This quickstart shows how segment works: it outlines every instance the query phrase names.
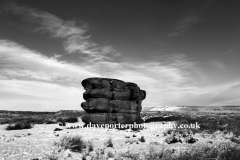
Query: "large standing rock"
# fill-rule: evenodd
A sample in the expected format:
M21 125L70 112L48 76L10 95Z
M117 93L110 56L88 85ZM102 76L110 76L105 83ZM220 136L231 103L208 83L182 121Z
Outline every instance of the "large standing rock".
M95 123L104 124L108 123L111 124L122 123L122 124L138 122L140 121L140 113L142 108L141 103L145 99L146 95L145 91L140 89L135 83L127 83L123 81L115 79L101 78L89 78L82 81L82 85L86 91L84 92L83 97L86 101L81 104L82 108L87 112L82 118L83 121L87 123Z

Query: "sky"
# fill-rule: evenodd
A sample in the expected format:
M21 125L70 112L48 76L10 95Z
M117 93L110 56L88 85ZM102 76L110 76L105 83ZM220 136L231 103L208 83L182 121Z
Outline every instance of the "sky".
M134 82L148 94L142 104L143 107L180 106L197 106L240 105L240 1L236 0L126 0L73 0L69 1L61 0L0 0L0 109L11 110L51 111L62 110L81 110L80 104L84 101L83 96L84 89L81 84L82 79L93 77L102 77L120 79L127 82Z

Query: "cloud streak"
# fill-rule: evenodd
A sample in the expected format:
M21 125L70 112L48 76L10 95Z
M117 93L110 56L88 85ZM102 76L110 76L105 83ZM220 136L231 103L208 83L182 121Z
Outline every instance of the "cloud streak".
M186 1L186 4L185 4L183 16L181 16L173 26L172 29L171 33L168 34L168 37L176 37L185 35L190 28L198 24L199 23L204 22L207 18L203 15L206 15L203 13L207 12L213 8L215 4L215 0L201 0L203 1L189 0L191 1Z
M189 28L203 21L201 19L199 16L189 15L187 16L186 16L181 19L177 22L173 28L174 31L167 36L170 37L175 37L185 35L185 34Z
M0 56L1 60L0 65L1 66L0 73L5 77L9 79L14 78L19 78L31 80L39 80L51 82L71 82L71 81L75 82L79 82L83 79L89 77L95 77L100 75L86 70L84 66L79 66L61 61L51 57L50 58L38 52L27 48L14 42L7 40L0 40ZM68 84L74 84L73 82Z
M1 67L0 72L1 79L5 81L9 80L9 82L13 80L28 82L27 81L46 84L46 82L50 84L56 85L82 88L80 84L83 79L90 77L111 77L118 78L123 80L137 83L141 88L146 90L148 94L148 97L144 103L155 105L164 105L166 101L171 102L171 99L184 95L187 90L185 86L190 80L187 76L188 72L183 69L186 68L190 68L193 64L183 59L176 58L172 58L173 61L164 62L158 61L132 62L128 61L122 62L98 61L99 62L86 61L79 65L72 64L60 61L54 58L45 56L39 52L31 50L14 42L7 40L0 40L0 56L1 60L0 67ZM18 89L16 94L24 94L24 92L18 93ZM155 97L159 94L159 98ZM33 92L36 89L32 88ZM78 95L81 97L82 93ZM55 98L54 96L49 98Z
M167 62L165 58L161 61L151 61L133 62L129 61L121 62L111 62L107 61L91 62L87 61L80 65L77 65L60 61L54 58L45 56L38 52L29 49L14 42L1 39L0 44L0 84L1 88L0 97L2 97L0 105L12 108L15 106L25 106L26 111L30 106L38 106L38 109L46 110L48 105L53 106L50 110L54 110L63 109L67 106L72 106L72 109L80 109L79 105L82 101L82 95L84 91L80 83L84 79L90 77L109 77L137 83L143 89L147 91L147 97L142 106L182 105L198 105L223 104L236 102L240 99L236 95L240 94L240 86L238 81L225 84L209 86L197 86L194 79L189 74L194 71L194 63L182 58L172 56Z
M120 55L112 46L100 46L90 40L91 36L87 34L88 32L87 25L83 23L80 23L76 21L72 20L65 21L58 17L47 12L35 10L26 6L20 6L14 3L9 3L4 7L6 12L7 11L14 14L20 15L30 23L34 23L39 26L33 31L39 32L43 32L49 34L54 38L59 38L63 39L63 44L64 48L67 53L78 53L86 55L93 60L97 61L98 60L110 60L114 57Z

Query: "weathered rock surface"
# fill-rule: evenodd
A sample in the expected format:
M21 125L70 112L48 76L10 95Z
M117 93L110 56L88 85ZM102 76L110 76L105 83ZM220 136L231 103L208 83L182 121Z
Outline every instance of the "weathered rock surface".
M83 115L82 120L86 123L94 123L105 124L109 123L110 124L122 123L124 124L129 123L140 122L140 113L142 108L141 103L145 99L146 95L145 91L140 89L135 83L130 83L115 79L101 78L89 78L82 81L82 85L86 91L84 92L83 97L86 101L81 104L81 106L88 114Z
M137 113L141 111L141 106L139 106L136 102L136 101L118 100L110 100L103 98L91 98L93 99L88 99L87 101L82 103L81 106L86 112L91 113L96 113L100 112L109 113Z
M125 124L129 124L134 122L138 122L140 117L140 115L136 113L132 114L128 113L89 113L91 114L86 114L82 117L82 121L85 122L89 123L89 122L97 124L119 124L117 123Z

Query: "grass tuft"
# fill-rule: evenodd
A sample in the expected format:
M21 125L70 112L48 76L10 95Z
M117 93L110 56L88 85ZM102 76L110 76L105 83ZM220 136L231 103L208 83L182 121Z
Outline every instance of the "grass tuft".
M129 160L180 160L206 160L210 159L219 160L239 160L240 158L239 146L232 146L231 147L229 143L222 143L214 147L207 146L197 147L192 147L188 150L187 151L183 151L177 154L172 151L174 150L163 148L159 150L154 149L156 148L150 147L149 152L137 153L128 152L122 153L119 154L121 158L116 158L120 160L126 158Z
M80 152L84 149L82 148L86 148L85 142L82 139L82 137L77 135L78 136L63 136L60 140L60 141L54 144L58 146L62 149L66 150L68 149L75 152Z
M107 139L107 141L105 142L105 146L108 147L113 147L113 143L111 138Z
M138 140L141 142L145 142L146 141L144 136L140 136L142 137Z
M6 130L17 130L28 129L32 128L32 123L28 121L24 121L26 122L22 122L11 124L9 124L6 128Z

